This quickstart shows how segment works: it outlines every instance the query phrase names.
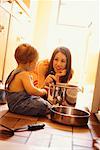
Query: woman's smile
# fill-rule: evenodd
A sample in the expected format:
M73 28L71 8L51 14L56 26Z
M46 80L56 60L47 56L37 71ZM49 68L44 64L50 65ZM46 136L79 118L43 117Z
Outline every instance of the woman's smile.
M55 72L59 72L59 73L63 71L66 67L66 60L67 62L66 57L63 53L59 52L55 55L55 57L53 63L53 67Z

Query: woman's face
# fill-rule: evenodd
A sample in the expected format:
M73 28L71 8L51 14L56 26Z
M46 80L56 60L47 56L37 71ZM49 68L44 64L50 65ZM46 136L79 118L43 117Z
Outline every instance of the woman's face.
M63 53L59 52L55 55L53 62L53 67L55 72L58 73L62 72L62 70L66 69L67 58L66 57Z

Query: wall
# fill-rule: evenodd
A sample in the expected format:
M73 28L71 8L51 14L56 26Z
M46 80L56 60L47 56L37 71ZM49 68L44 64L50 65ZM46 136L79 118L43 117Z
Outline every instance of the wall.
M45 55L44 53L49 50L46 49L47 38L48 34L49 21L50 17L50 13L52 4L52 0L51 1L49 0L44 1L46 0L38 0L38 5L36 18L36 22L34 31L33 44L39 51L40 56L40 60L41 59L45 58L42 56Z
M57 24L58 11L59 7L59 0L50 0L52 1L46 0L48 1L42 0L40 1L38 0L38 4L36 20L34 36L33 40L33 44L38 48L40 55L40 59L49 58L51 57L52 52L54 48L60 45L64 45L69 47L71 49L72 55L73 64L72 64L75 71L73 82L75 82L80 79L80 82L85 85L86 84L94 84L95 80L96 71L98 59L98 50L99 52L98 45L98 23L97 21L99 16L97 15L98 13L98 3L99 2L95 1L89 3L88 1L88 6L90 3L90 8L88 8L90 12L89 11L90 19L92 19L92 24L88 27L79 28L67 26L62 26ZM70 14L71 13L67 14L70 19ZM65 20L66 18L66 12L65 14ZM86 22L89 18L85 18L87 19ZM64 2L67 3L67 1Z
M90 19L90 24L84 28L84 25L82 28L68 25L66 26L57 24L58 13L59 5L59 0L50 0L52 1L46 0L48 1L42 0L40 1L38 0L38 4L36 20L34 36L33 40L33 44L38 48L40 55L40 59L49 58L51 57L52 52L55 47L62 45L67 46L71 49L72 55L73 65L72 63L75 72L73 78L71 82L76 84L77 82L81 84L84 88L85 94L87 95L87 99L84 100L85 105L88 106L92 106L93 95L97 68L99 52L99 16L99 5L98 0L88 1L82 1L84 3L87 8L87 12L84 13L85 9L84 7L83 15L88 13L89 11ZM85 18L81 17L81 21L83 19L84 21L86 17L88 21L88 17L86 16L83 17ZM72 13L68 13L67 16L70 18L73 12ZM65 18L63 19L67 19L66 15L66 12L63 17ZM71 1L64 1L66 3ZM91 5L88 8L87 5L88 2L88 6ZM77 4L79 2L76 0ZM71 12L72 8L70 11Z

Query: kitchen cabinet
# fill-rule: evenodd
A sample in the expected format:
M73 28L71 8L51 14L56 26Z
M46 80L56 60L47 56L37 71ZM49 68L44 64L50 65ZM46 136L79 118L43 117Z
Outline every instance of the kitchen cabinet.
M30 5L31 0L23 0L23 1L29 9Z
M9 29L10 15L10 13L0 5L0 80L3 80L4 68L6 53L7 42L8 38L7 40ZM10 7L9 8L10 10Z
M7 49L6 54L5 67L3 79L5 81L10 72L14 69L16 65L16 60L15 62L14 56L15 48L21 43L21 39L22 39L20 31L21 31L20 29L20 25L18 21L13 17L11 17L11 20L10 25L8 38Z
M0 25L2 31L0 33L0 49L2 49L2 51L0 51L0 59L2 59L2 61L0 61L0 70L1 68L0 76L0 80L3 80L4 83L6 79L9 74L16 66L17 65L15 60L14 57L14 53L17 46L22 43L32 43L32 29L31 18L28 13L24 8L24 2L21 6L19 1L15 0L16 1L10 1L10 3L8 4L12 5L11 10L6 5L7 1L3 3L3 1L0 5L1 5L0 12ZM7 11L7 12L5 11L6 9ZM20 3L22 4L22 2ZM3 10L4 8L4 12ZM2 23L3 22L5 23ZM3 25L4 24L6 25Z

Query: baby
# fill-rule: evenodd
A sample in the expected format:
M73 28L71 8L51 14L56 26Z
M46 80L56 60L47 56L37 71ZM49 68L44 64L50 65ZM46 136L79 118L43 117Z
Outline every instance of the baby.
M44 96L48 93L47 92L45 89L38 88L34 85L34 81L35 82L31 73L35 68L36 64L38 60L38 53L36 49L30 45L28 44L22 44L18 46L15 51L15 59L18 65L17 68L12 71L8 77L5 84L5 87L7 91L6 96L7 101L8 105L10 111L19 114L35 116L44 116L49 113L50 107L51 107L50 103L42 98Z

